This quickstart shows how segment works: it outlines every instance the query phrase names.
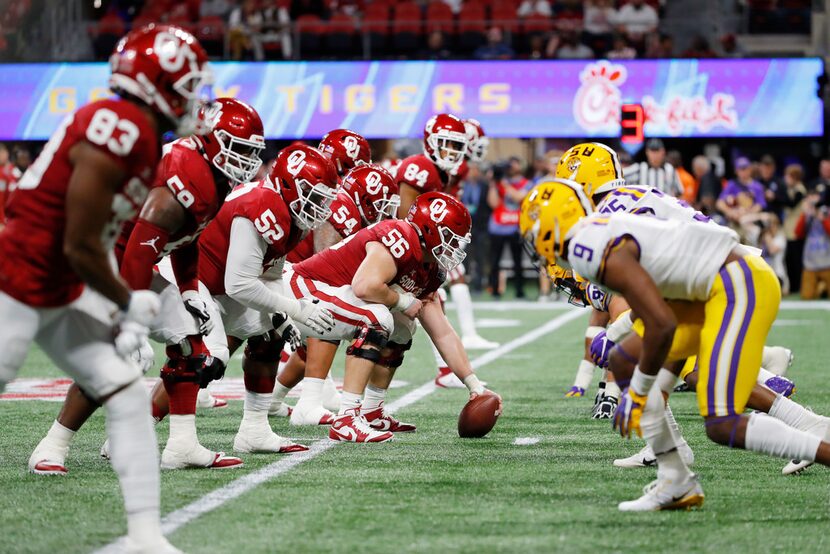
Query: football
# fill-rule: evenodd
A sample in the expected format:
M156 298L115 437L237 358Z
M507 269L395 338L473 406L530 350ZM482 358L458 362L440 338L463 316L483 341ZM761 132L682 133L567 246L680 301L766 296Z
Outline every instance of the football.
M495 425L498 417L496 413L499 406L498 396L487 393L476 397L468 402L461 411L458 421L458 433L461 438L477 438L484 437Z

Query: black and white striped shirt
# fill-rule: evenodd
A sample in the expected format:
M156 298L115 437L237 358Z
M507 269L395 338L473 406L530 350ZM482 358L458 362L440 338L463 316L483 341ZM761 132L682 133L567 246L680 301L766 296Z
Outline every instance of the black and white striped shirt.
M683 187L675 168L667 162L661 167L652 167L645 161L625 167L623 171L625 179L627 184L645 186L657 189L667 194L677 197L683 195Z

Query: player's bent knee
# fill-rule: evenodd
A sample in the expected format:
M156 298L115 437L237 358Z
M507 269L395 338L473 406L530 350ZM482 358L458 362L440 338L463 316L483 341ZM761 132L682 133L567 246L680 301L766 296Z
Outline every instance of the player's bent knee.
M615 381L621 387L627 386L633 374L636 364L636 360L633 360L631 356L620 347L612 349L609 355L609 369L613 375Z
M193 343L184 340L182 344L167 346L166 351L168 358L161 371L162 379L171 382L192 382L197 383L204 389L211 381L220 379L224 376L226 365L220 358L207 354L206 350L199 351L193 349Z
M381 350L387 345L389 338L389 333L386 329L375 327L364 326L357 329L354 337L354 341L349 347L346 352L347 355L369 360L376 363L381 359Z
M403 363L405 352L409 350L413 344L411 340L406 343L389 342L383 352L377 363L380 365L391 368L398 368Z
M245 357L256 362L278 364L280 360L283 348L285 343L282 338L277 335L273 330L265 334L254 337L248 339L244 353Z
M705 418L705 427L708 438L714 442L719 444L731 447L734 445L735 435L742 416L736 415L722 417L709 417Z

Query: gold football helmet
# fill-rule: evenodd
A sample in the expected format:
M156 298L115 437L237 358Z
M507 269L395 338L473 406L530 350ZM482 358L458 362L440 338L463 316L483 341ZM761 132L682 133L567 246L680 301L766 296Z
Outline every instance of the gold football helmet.
M596 205L599 199L597 195L602 195L625 185L622 169L617 155L613 149L601 143L593 142L578 144L570 148L561 158L557 166L556 173L557 178L573 182L582 187L586 196Z

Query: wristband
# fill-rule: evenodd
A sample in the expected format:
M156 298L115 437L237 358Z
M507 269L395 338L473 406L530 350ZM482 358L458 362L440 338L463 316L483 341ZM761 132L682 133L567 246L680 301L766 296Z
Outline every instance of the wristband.
M413 304L415 300L415 296L411 294L404 292L399 292L398 295L399 295L398 299L392 309L396 311L400 311L402 312L409 308Z
M646 375L637 367L634 371L629 387L635 393L642 396L647 396L656 379L656 375Z
M472 373L464 378L463 382L470 392L470 393L481 394L486 390L478 378L475 374L476 373Z

